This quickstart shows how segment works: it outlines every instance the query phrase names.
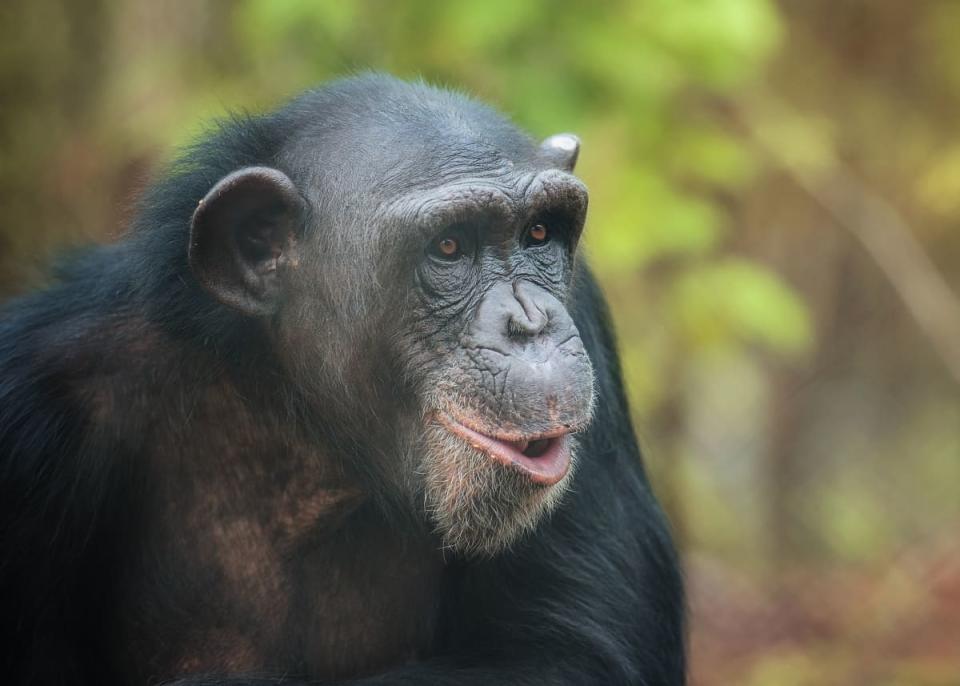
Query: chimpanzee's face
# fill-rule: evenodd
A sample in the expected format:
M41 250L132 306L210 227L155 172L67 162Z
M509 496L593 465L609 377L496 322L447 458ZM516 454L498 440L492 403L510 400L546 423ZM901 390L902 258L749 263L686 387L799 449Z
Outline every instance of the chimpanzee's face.
M556 502L569 481L576 458L575 432L586 427L591 414L593 391L592 367L566 306L574 255L587 206L584 186L568 173L554 169L506 170L495 176L462 179L397 199L393 207L411 235L419 236L420 253L411 268L413 284L396 341L406 378L413 379L423 427L414 451L428 511L448 544L461 551L489 553L502 548L535 523Z
M359 460L424 514L449 547L464 554L494 554L541 520L565 491L576 463L577 436L590 422L593 400L592 366L566 306L575 254L587 207L586 187L571 174L579 145L573 136L555 136L538 147L511 129L493 143L466 127L466 134L446 125L436 139L427 134L393 136L377 152L368 128L363 142L298 179L297 185L275 169L254 168L220 182L194 216L192 260L202 282L224 301L270 319L282 358L331 420L348 433ZM233 250L235 260L224 266L202 239L234 215L243 202L254 206L239 213L259 228ZM239 273L243 288L223 288L224 280L236 281Z

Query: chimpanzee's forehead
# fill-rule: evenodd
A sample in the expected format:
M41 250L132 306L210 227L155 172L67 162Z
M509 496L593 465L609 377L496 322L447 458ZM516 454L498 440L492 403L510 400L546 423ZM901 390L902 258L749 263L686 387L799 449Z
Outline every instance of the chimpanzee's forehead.
M498 139L484 132L465 128L450 130L435 126L427 129L410 125L388 127L376 126L353 129L346 140L337 141L339 155L324 166L329 174L334 174L341 183L348 182L340 191L370 193L381 196L407 192L413 189L434 187L471 178L492 180L509 176L521 170L533 170L538 164L535 145L525 139L519 141Z
M390 194L423 188L433 187L470 179L488 179L492 181L513 175L519 170L530 168L536 161L534 146L527 144L523 146L505 145L501 141L474 131L433 131L433 136L426 132L405 130L384 138L382 147L374 160L367 160L370 172L369 180L378 188Z
M439 90L423 85L368 78L343 83L338 88L352 88L350 108L343 107L348 98L332 98L326 90L297 105L301 115L302 135L286 152L305 168L318 170L320 189L336 187L338 193L391 194L453 182L467 177L496 178L519 168L533 171L542 165L533 139L491 108L459 94Z

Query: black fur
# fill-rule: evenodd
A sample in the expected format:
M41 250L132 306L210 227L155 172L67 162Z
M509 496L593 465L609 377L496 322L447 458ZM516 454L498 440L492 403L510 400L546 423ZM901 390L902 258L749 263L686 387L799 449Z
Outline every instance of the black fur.
M190 389L220 373L230 379L245 402L301 428L318 421L282 379L261 326L216 302L198 286L186 263L186 233L196 204L221 177L243 166L279 166L282 150L311 110L309 96L272 115L235 118L185 155L168 176L148 193L130 235L118 244L94 248L61 264L48 288L10 302L0 312L0 620L3 632L0 682L14 684L124 684L128 671L117 653L131 620L151 636L151 615L116 620L123 577L143 565L156 567L146 608L216 587L218 579L197 577L174 561L141 558L142 523L154 495L155 476L140 458L160 438L190 423ZM681 684L684 680L683 587L666 522L649 488L631 425L613 338L602 295L581 259L574 280L569 308L594 366L598 402L593 423L583 437L581 466L559 509L534 534L500 556L485 561L447 558L439 584L430 648L409 663L348 681L357 684ZM180 684L273 684L315 678L291 646L272 661L284 668L276 674L183 676ZM379 76L359 77L325 89L320 100L370 107L406 86ZM403 508L389 492L381 495L366 521L390 520L405 530ZM191 627L191 615L185 608L181 627L156 620L156 648ZM321 426L314 431L348 452L359 450L340 426ZM145 343L143 356L134 353L142 334L131 322L150 329L164 341L161 352ZM315 429L302 429L307 442Z

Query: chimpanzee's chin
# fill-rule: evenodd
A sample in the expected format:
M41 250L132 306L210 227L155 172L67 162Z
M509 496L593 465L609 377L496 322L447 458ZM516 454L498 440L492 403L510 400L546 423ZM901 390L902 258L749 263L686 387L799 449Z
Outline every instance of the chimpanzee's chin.
M501 553L536 528L556 506L565 492L575 463L575 439L566 437L562 459L566 461L558 478L535 479L526 471L512 464L505 464L435 421L427 426L419 470L424 476L423 484L427 515L446 546L457 553L469 557L488 557Z

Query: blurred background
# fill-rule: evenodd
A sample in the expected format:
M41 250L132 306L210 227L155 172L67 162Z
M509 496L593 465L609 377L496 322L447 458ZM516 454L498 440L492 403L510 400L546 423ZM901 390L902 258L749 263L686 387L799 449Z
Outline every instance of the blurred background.
M10 296L42 282L43 262L57 249L120 236L138 192L211 118L239 108L259 112L324 79L371 67L463 89L500 108L538 136L574 130L584 141L578 171L592 191L585 247L614 307L634 414L654 484L674 524L689 578L693 685L957 685L960 679L960 6L952 0L650 0L593 3L551 0L454 2L4 0L0 7L0 297Z

